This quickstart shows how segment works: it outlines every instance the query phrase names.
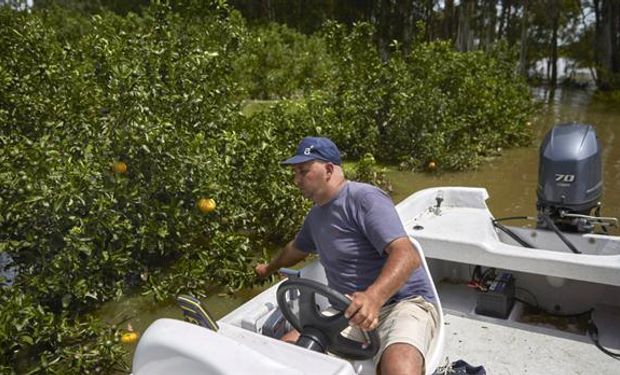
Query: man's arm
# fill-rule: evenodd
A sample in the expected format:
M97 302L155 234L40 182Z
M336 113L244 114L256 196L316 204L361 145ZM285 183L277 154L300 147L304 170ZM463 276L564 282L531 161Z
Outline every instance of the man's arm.
M388 258L379 275L375 282L368 287L365 291L352 293L352 301L349 307L345 312L345 317L349 318L352 325L357 326L364 330L371 330L377 327L378 323L379 312L381 308L402 286L407 280L415 269L422 263L418 252L414 247L408 237L400 237L388 244L384 251L388 254Z
M267 264L258 264L255 269L257 276L261 279L265 278L283 267L289 267L294 265L305 259L310 254L297 249L294 245L292 240Z

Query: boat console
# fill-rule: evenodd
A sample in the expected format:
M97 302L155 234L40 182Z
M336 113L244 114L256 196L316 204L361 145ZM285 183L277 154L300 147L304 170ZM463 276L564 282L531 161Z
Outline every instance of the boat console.
M232 374L249 373L282 374L321 374L332 375L375 374L375 367L365 350L355 350L345 347L336 348L325 354L279 340L283 332L287 332L291 325L282 320L282 312L278 303L278 290L289 298L302 300L303 296L281 289L288 281L283 281L269 288L213 324L209 318L196 318L195 314L198 309L189 308L189 314L193 320L205 322L202 326L172 319L159 319L146 330L137 347L133 363L133 374L167 374L172 373L195 374ZM437 333L431 344L426 366L426 374L431 375L444 359L445 332L443 311L440 302L436 302L440 320ZM325 273L319 261L314 261L300 270L299 280L309 280L312 284L326 285ZM314 298L320 311L334 303L327 300L334 296L326 295ZM423 261L423 267L429 272L427 263ZM339 353L347 359L337 356L333 352ZM421 249L420 245L416 243L416 248Z

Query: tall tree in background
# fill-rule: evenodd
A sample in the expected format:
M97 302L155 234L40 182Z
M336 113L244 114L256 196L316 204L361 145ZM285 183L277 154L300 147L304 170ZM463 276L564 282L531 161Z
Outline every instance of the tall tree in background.
M438 34L440 39L456 41L456 37L455 26L458 15L457 14L457 8L455 7L454 0L446 0L444 4L443 10L440 10L441 18L441 23L440 21L441 29Z
M394 40L401 44L403 52L407 55L411 49L411 44L416 32L416 22L424 18L425 12L421 3L417 1L377 0L374 5L371 17L371 22L375 25L377 44L382 60L385 61L390 57L390 45Z
M498 31L498 38L506 38L508 33L507 31L511 22L512 6L513 0L502 0L500 4L500 8L501 8L499 20Z
M620 88L620 2L613 0L594 0L593 5L595 17L595 37L596 35L595 55L597 75L597 85L600 89L605 90L616 89Z
M497 3L493 1L482 1L480 7L481 11L480 12L481 17L480 24L481 33L480 40L480 47L486 51L488 51L495 41L496 34L497 16Z
M551 29L550 48L550 53L548 75L548 82L553 86L557 86L557 79L558 75L557 71L558 51L558 36L560 17L559 0L549 0L549 12Z
M458 26L456 42L456 49L463 52L472 50L473 48L474 37L472 27L473 20L475 12L475 0L462 0L462 1L459 7L458 16Z
M433 28L434 30L434 20L435 6L436 0L426 0L426 3L424 9L425 34L425 41L431 41L434 37Z
M526 76L536 64L546 62L546 70L537 73L554 86L561 75L557 62L563 57L574 59L574 68L583 67L591 69L598 87L602 89L620 89L620 0L365 0L227 0L231 5L240 11L250 24L274 22L283 23L306 34L317 32L326 20L334 20L349 25L362 21L371 22L376 29L375 42L383 61L389 59L393 44L398 45L401 51L408 54L415 41L450 40L458 51L478 49L489 51L500 40L519 52L519 71ZM123 14L130 12L140 12L142 7L155 0L32 0L33 8L42 8L56 5L70 8L76 11L93 14L104 9ZM27 0L0 0L0 4L8 5L25 4ZM175 7L197 0L168 0Z
M528 0L523 0L522 16L521 21L521 34L520 41L519 64L519 70L522 76L527 76L528 63L527 60L527 47L528 37L529 15Z

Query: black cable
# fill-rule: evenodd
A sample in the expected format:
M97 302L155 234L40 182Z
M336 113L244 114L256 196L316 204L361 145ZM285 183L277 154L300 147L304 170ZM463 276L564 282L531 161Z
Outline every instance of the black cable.
M529 243L521 238L515 233L504 226L497 221L497 219L492 219L492 222L495 227L501 230L511 237L514 240L524 247L529 248L534 248L534 246Z
M498 222L502 221L515 220L535 220L535 218L527 216L513 216L511 217L495 218L494 221Z
M481 266L477 265L474 268L473 273L470 272L471 277L471 281L475 281L480 282L482 277L481 270Z
M599 217L600 217L600 213L601 207L600 205L595 209L594 216ZM608 230L606 226L601 226L601 229L604 235L608 234Z
M519 301L531 307L538 309L544 313L552 316L566 318L570 318L582 316L590 314L588 325L586 330L590 338L596 347L605 354L617 360L620 360L620 353L616 353L611 351L600 344L598 334L598 328L595 324L592 318L592 312L595 310L592 308L586 311L580 313L570 314L562 314L554 313L547 311L543 309L539 306L538 301L535 295L530 291L526 289L521 287L517 287L516 290L521 290L527 293L533 297L536 302L536 306L522 299L515 297L515 300Z
M573 244L565 237L557 227L551 218L547 214L543 213L542 217L545 222L558 236L569 248L573 253L577 254L581 254L583 252L581 252L575 248Z
M592 319L590 319L587 330L588 334L595 345L598 349L612 358L617 359L615 360L620 360L620 353L613 352L602 346L599 341L598 331L598 327L594 323Z
M519 298L514 299L523 303L528 306L535 308L548 315L556 317L567 318L572 318L587 315L592 313L594 309L592 308L588 310L582 312L569 314L562 314L545 310L540 306L537 298L533 292L521 287L517 287L514 289L523 291L527 293L532 296L535 301L535 305L529 302Z
M540 308L536 303L536 305L532 303L518 297L514 297L515 300L520 302L530 307L535 309L540 310Z
M525 292L532 297L535 302L535 306L526 302L521 300L524 304L540 309L540 306L537 297L530 291L524 288L520 287L516 287L515 290L521 290ZM514 298L518 300L520 299Z
M542 309L540 310L552 316L564 318L573 318L591 314L594 309L590 309L579 313L567 314L563 314L552 312L547 311Z
M495 272L495 268L489 268L483 272L480 279L480 283L483 285L485 285L487 279L494 279L496 275Z

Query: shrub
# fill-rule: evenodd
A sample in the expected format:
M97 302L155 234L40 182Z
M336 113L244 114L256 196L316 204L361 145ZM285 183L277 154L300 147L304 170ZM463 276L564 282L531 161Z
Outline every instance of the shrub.
M352 180L369 183L381 188L387 193L391 193L393 189L390 182L388 181L385 168L379 168L372 154L368 153L356 163L347 177Z
M4 52L0 57L0 214L0 250L9 254L20 269L13 288L36 307L23 317L18 298L7 299L6 322L25 320L28 326L37 322L47 335L25 329L7 331L14 343L3 347L1 367L14 367L13 355L17 351L42 361L28 364L27 369L52 362L66 371L97 368L97 362L115 364L118 343L112 340L111 352L98 351L102 357L71 352L71 345L89 344L102 329L96 321L84 321L79 317L99 304L143 283L160 300L180 290L201 292L206 284L224 284L234 290L250 283L249 259L261 253L261 248L250 247L248 237L280 239L291 233L291 221L300 220L300 216L283 214L304 204L282 183L284 171L274 173L273 168L284 157L271 131L264 131L240 115L241 91L233 79L233 63L237 58L246 32L234 16L223 16L221 6L210 17L185 19L162 4L146 9L143 16L120 17L107 12L91 17L81 37L69 38L56 33L37 12L30 14L0 9L0 46ZM204 215L196 207L197 199L208 196L217 202L217 211ZM76 366L75 354L86 361Z
M325 85L328 73L331 68L331 60L327 53L325 44L323 39L317 36L307 36L283 25L272 23L265 26L258 27L248 34L241 57L235 63L237 79L246 90L250 99L275 99L299 97Z
M125 350L119 343L120 331L117 327L103 324L99 321L86 317L78 319L69 317L65 314L55 314L36 302L32 297L26 296L16 289L2 289L0 299L0 373L26 372L47 373L100 373L104 374L128 370L128 366L125 360Z
M191 1L174 8L156 3L138 15L130 13L123 17L105 11L85 19L71 13L71 21L63 25L64 10L17 12L0 6L0 203L0 251L9 254L20 270L13 286L0 294L0 367L1 371L84 372L109 371L123 366L117 328L83 317L94 307L140 285L159 300L183 290L201 294L212 285L227 285L231 291L253 283L252 262L267 246L266 241L282 242L293 237L309 204L290 183L290 170L279 166L305 135L325 135L334 139L346 158L360 160L353 177L381 184L382 174L376 172L375 159L388 162L407 160L421 165L432 159L448 170L467 168L495 147L526 143L529 130L523 126L531 108L524 87L511 69L511 55L502 49L487 57L481 53L459 54L443 43L421 44L408 56L397 55L384 64L371 44L372 28L362 23L349 30L331 23L322 34L307 38L279 25L249 33L242 19L221 1ZM245 117L239 110L246 89L255 96L286 97L308 94ZM195 205L200 198L214 199L217 209L204 215Z
M311 114L325 131L331 134L349 157L358 158L369 151L381 161L394 163L413 160L420 168L432 160L445 169L456 170L474 167L482 156L496 152L498 147L525 145L531 140L531 133L526 123L534 108L526 85L514 68L515 55L501 46L487 56L482 52L459 53L445 42L421 43L416 45L410 55L395 54L384 64L371 44L372 29L369 25L358 24L349 32L337 25L330 25L324 30L336 63L335 73L331 79L333 88L316 95L307 103Z

